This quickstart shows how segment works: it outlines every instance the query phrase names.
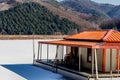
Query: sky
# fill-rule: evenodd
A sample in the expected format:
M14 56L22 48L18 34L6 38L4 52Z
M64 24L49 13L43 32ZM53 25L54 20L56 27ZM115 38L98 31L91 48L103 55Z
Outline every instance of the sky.
M120 5L120 0L91 0L94 1L98 3L107 3L115 5ZM59 2L60 1L64 1L62 0L56 0Z

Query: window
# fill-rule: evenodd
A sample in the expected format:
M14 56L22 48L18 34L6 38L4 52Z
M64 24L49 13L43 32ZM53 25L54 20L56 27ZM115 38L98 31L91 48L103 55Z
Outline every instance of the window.
M91 48L87 48L87 62L91 62L92 60L92 49Z

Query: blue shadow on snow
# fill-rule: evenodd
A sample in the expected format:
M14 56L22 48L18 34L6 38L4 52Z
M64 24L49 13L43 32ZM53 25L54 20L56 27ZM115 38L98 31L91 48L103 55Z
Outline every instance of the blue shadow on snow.
M20 64L16 65L4 65L2 66L16 73L25 78L29 80L73 80L71 79L70 79L59 74L55 73L52 72L39 67L34 66L31 64Z

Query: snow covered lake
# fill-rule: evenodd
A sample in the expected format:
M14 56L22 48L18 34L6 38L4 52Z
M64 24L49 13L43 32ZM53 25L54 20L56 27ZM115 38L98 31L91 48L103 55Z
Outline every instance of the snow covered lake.
M33 60L33 40L0 40L0 66L1 64L0 69L0 79L5 80L71 80L59 74L54 73L50 71L45 70L41 68L36 67L31 65ZM52 58L56 57L54 56L55 52L54 48L56 48L56 46L50 46L50 51L49 51L51 56L48 57ZM37 55L37 50L38 46L37 42L40 40L34 40L35 46L35 52ZM43 58L46 58L46 54L45 54L41 57ZM45 49L46 45L45 46L44 44L43 49ZM44 51L43 53L46 53L46 50L42 50ZM43 75L44 73L44 77Z
M33 58L33 40L0 40L0 64L32 64ZM55 56L55 54L56 52L54 48L56 48L56 46L51 45L49 49L50 49L49 52L50 55L49 58L54 58ZM42 53L44 53L42 56L42 58L46 58L47 53L46 50L47 52L46 47L48 46L44 45L43 44L43 48ZM38 49L38 41L39 41L41 40L34 40L35 50L36 55L37 55ZM43 40L42 41L46 41L44 40Z

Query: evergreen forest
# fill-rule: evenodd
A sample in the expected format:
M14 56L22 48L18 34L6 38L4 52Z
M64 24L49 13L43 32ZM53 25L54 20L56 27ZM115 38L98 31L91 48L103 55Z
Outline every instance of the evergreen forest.
M44 7L37 3L30 2L28 3L17 3L19 4L15 7L10 8L9 10L3 11L0 12L0 33L2 34L17 35L21 34L19 35L30 35L34 33L34 34L43 35L45 34L50 35L57 33L62 34L69 34L71 31L76 30L79 32L81 29L79 28L81 27L75 24L76 23L71 22L64 18L62 18L57 15L53 15L52 12L51 12Z

